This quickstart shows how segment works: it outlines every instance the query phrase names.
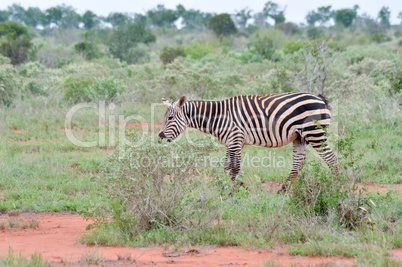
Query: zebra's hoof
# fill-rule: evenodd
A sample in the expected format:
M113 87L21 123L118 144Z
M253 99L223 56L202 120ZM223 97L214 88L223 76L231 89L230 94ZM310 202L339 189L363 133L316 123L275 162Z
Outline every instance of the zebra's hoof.
M284 194L290 190L290 183L284 183L278 191L277 193L280 194Z
M250 192L250 190L246 185L245 187L244 183L241 183L239 187L239 191L240 189L241 188L245 188L243 189L249 192Z

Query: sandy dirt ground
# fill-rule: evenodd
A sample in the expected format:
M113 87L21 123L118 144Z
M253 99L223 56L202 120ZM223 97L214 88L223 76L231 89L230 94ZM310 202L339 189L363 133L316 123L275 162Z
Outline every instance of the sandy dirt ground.
M353 265L354 259L339 257L305 257L289 255L285 247L280 247L270 250L249 250L239 247L193 247L176 251L169 247L149 247L145 248L129 247L88 246L80 243L79 238L86 230L87 225L92 223L76 214L64 213L19 213L0 216L0 222L14 221L19 223L20 227L0 230L0 256L6 256L10 248L15 254L19 253L23 256L28 257L34 253L42 255L43 260L47 262L52 266L80 266L95 263L99 266L263 266L267 263L274 263L286 266L319 266L331 263L343 266ZM392 253L397 257L402 259L402 250L393 250Z
M268 262L273 262L288 265L292 264L297 266L318 265L328 263L337 263L343 265L353 265L353 259L338 257L325 258L292 256L287 253L285 248L277 248L273 250L248 250L237 247L194 247L176 251L169 247L150 247L144 248L93 246L88 246L80 243L79 238L86 230L86 226L91 223L78 215L67 213L20 213L22 214L1 215L0 221L18 221L20 227L0 230L0 256L6 256L10 248L15 254L19 253L27 258L34 253L41 254L44 261L48 262L53 266L79 266L95 262L102 266L232 266L262 266ZM23 225L31 225L38 224L33 228L27 228Z

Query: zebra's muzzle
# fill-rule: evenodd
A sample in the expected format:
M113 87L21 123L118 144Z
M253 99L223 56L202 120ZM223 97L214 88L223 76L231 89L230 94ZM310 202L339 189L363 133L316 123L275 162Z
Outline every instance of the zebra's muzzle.
M163 131L158 134L158 135L160 139L162 139L166 138L166 136L164 132Z
M167 139L168 142L171 142L173 140L171 138L167 138L164 132L160 132L158 135L161 140L163 139Z

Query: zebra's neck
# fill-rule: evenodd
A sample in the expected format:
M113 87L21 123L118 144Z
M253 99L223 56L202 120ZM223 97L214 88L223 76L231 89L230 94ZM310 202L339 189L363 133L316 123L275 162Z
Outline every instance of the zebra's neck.
M183 112L187 122L188 127L194 128L206 133L218 136L219 134L225 126L230 116L227 105L227 101L223 100L224 101L187 101L183 108Z

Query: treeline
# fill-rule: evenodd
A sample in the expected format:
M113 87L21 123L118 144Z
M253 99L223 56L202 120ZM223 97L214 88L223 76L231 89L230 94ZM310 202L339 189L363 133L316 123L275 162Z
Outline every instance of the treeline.
M162 5L158 5L142 14L134 14L114 12L106 16L100 16L89 10L82 14L78 14L74 7L63 4L43 10L36 7L30 7L26 9L19 4L13 4L5 10L0 10L0 63L4 61L16 65L29 61L38 61L46 66L61 66L71 61L74 54L78 54L88 60L111 56L129 64L136 64L150 61L149 48L144 46L156 41L157 35L161 32L175 32L179 24L181 28L193 32L197 32L209 29L219 37L237 34L250 38L248 46L258 54L253 60L262 58L271 60L275 59L272 47L275 39L258 35L258 30L273 27L287 35L296 35L300 38L315 39L333 39L335 34L347 29L355 35L364 34L369 41L379 43L392 40L385 31L391 26L390 20L391 12L388 7L383 7L379 10L377 18L373 18L365 14L359 15L359 6L335 10L330 6L323 6L311 11L306 14L306 24L299 25L287 21L285 12L287 7L282 7L276 3L269 1L264 5L263 10L255 12L247 8L228 14L205 13L199 10L187 9L181 4L174 9L169 9ZM66 53L55 51L56 47L50 45L43 40L34 45L32 41L33 37L48 37L59 32L69 32L65 29L78 29L73 31L80 33L80 39L68 42L75 46ZM195 47L184 47L180 45L164 47L160 54L161 61L165 64L172 62L176 57L190 55L194 58L206 54L210 47L193 45ZM402 31L395 26L394 36L398 37L402 35ZM66 51L65 45L59 50ZM398 15L402 21L402 11Z
M88 29L108 27L118 27L134 19L139 20L149 27L169 27L173 28L177 27L177 22L180 21L180 26L189 29L201 29L206 28L208 22L215 14L193 9L186 9L183 5L179 4L175 9L170 9L161 4L143 14L137 13L133 14L117 12L111 13L107 16L100 16L89 10L83 14L79 14L74 7L65 4L56 6L43 10L37 7L30 7L26 9L19 4L13 4L4 10L0 10L0 22L12 20L29 27L45 29L48 28L81 28ZM356 5L352 8L334 10L331 6L323 6L311 11L306 14L306 25L311 26L324 26L328 25L333 21L335 25L341 25L345 27L350 27L360 19L365 21L369 20L372 24L384 26L390 26L391 11L387 6L380 9L376 18L372 18L367 15L358 16L359 6ZM286 7L282 7L273 1L269 1L264 5L263 10L254 12L252 9L245 8L230 15L237 27L241 29L255 26L268 27L272 25L269 21L276 25L287 22L285 14ZM398 16L402 24L402 10Z
M189 10L185 9L183 5L178 5L175 10L166 8L162 5L158 5L156 8L149 10L144 14L135 13L135 14L116 12L111 13L107 16L100 16L89 10L82 14L77 13L74 7L63 4L43 10L37 7L30 7L26 9L19 4L13 4L5 10L0 10L0 22L12 20L24 25L36 28L81 28L88 29L110 27L116 28L132 20L138 20L151 27L175 27L175 23L181 17L183 27L190 28L203 28L205 24L213 15L212 13L205 13L198 10L191 9Z

